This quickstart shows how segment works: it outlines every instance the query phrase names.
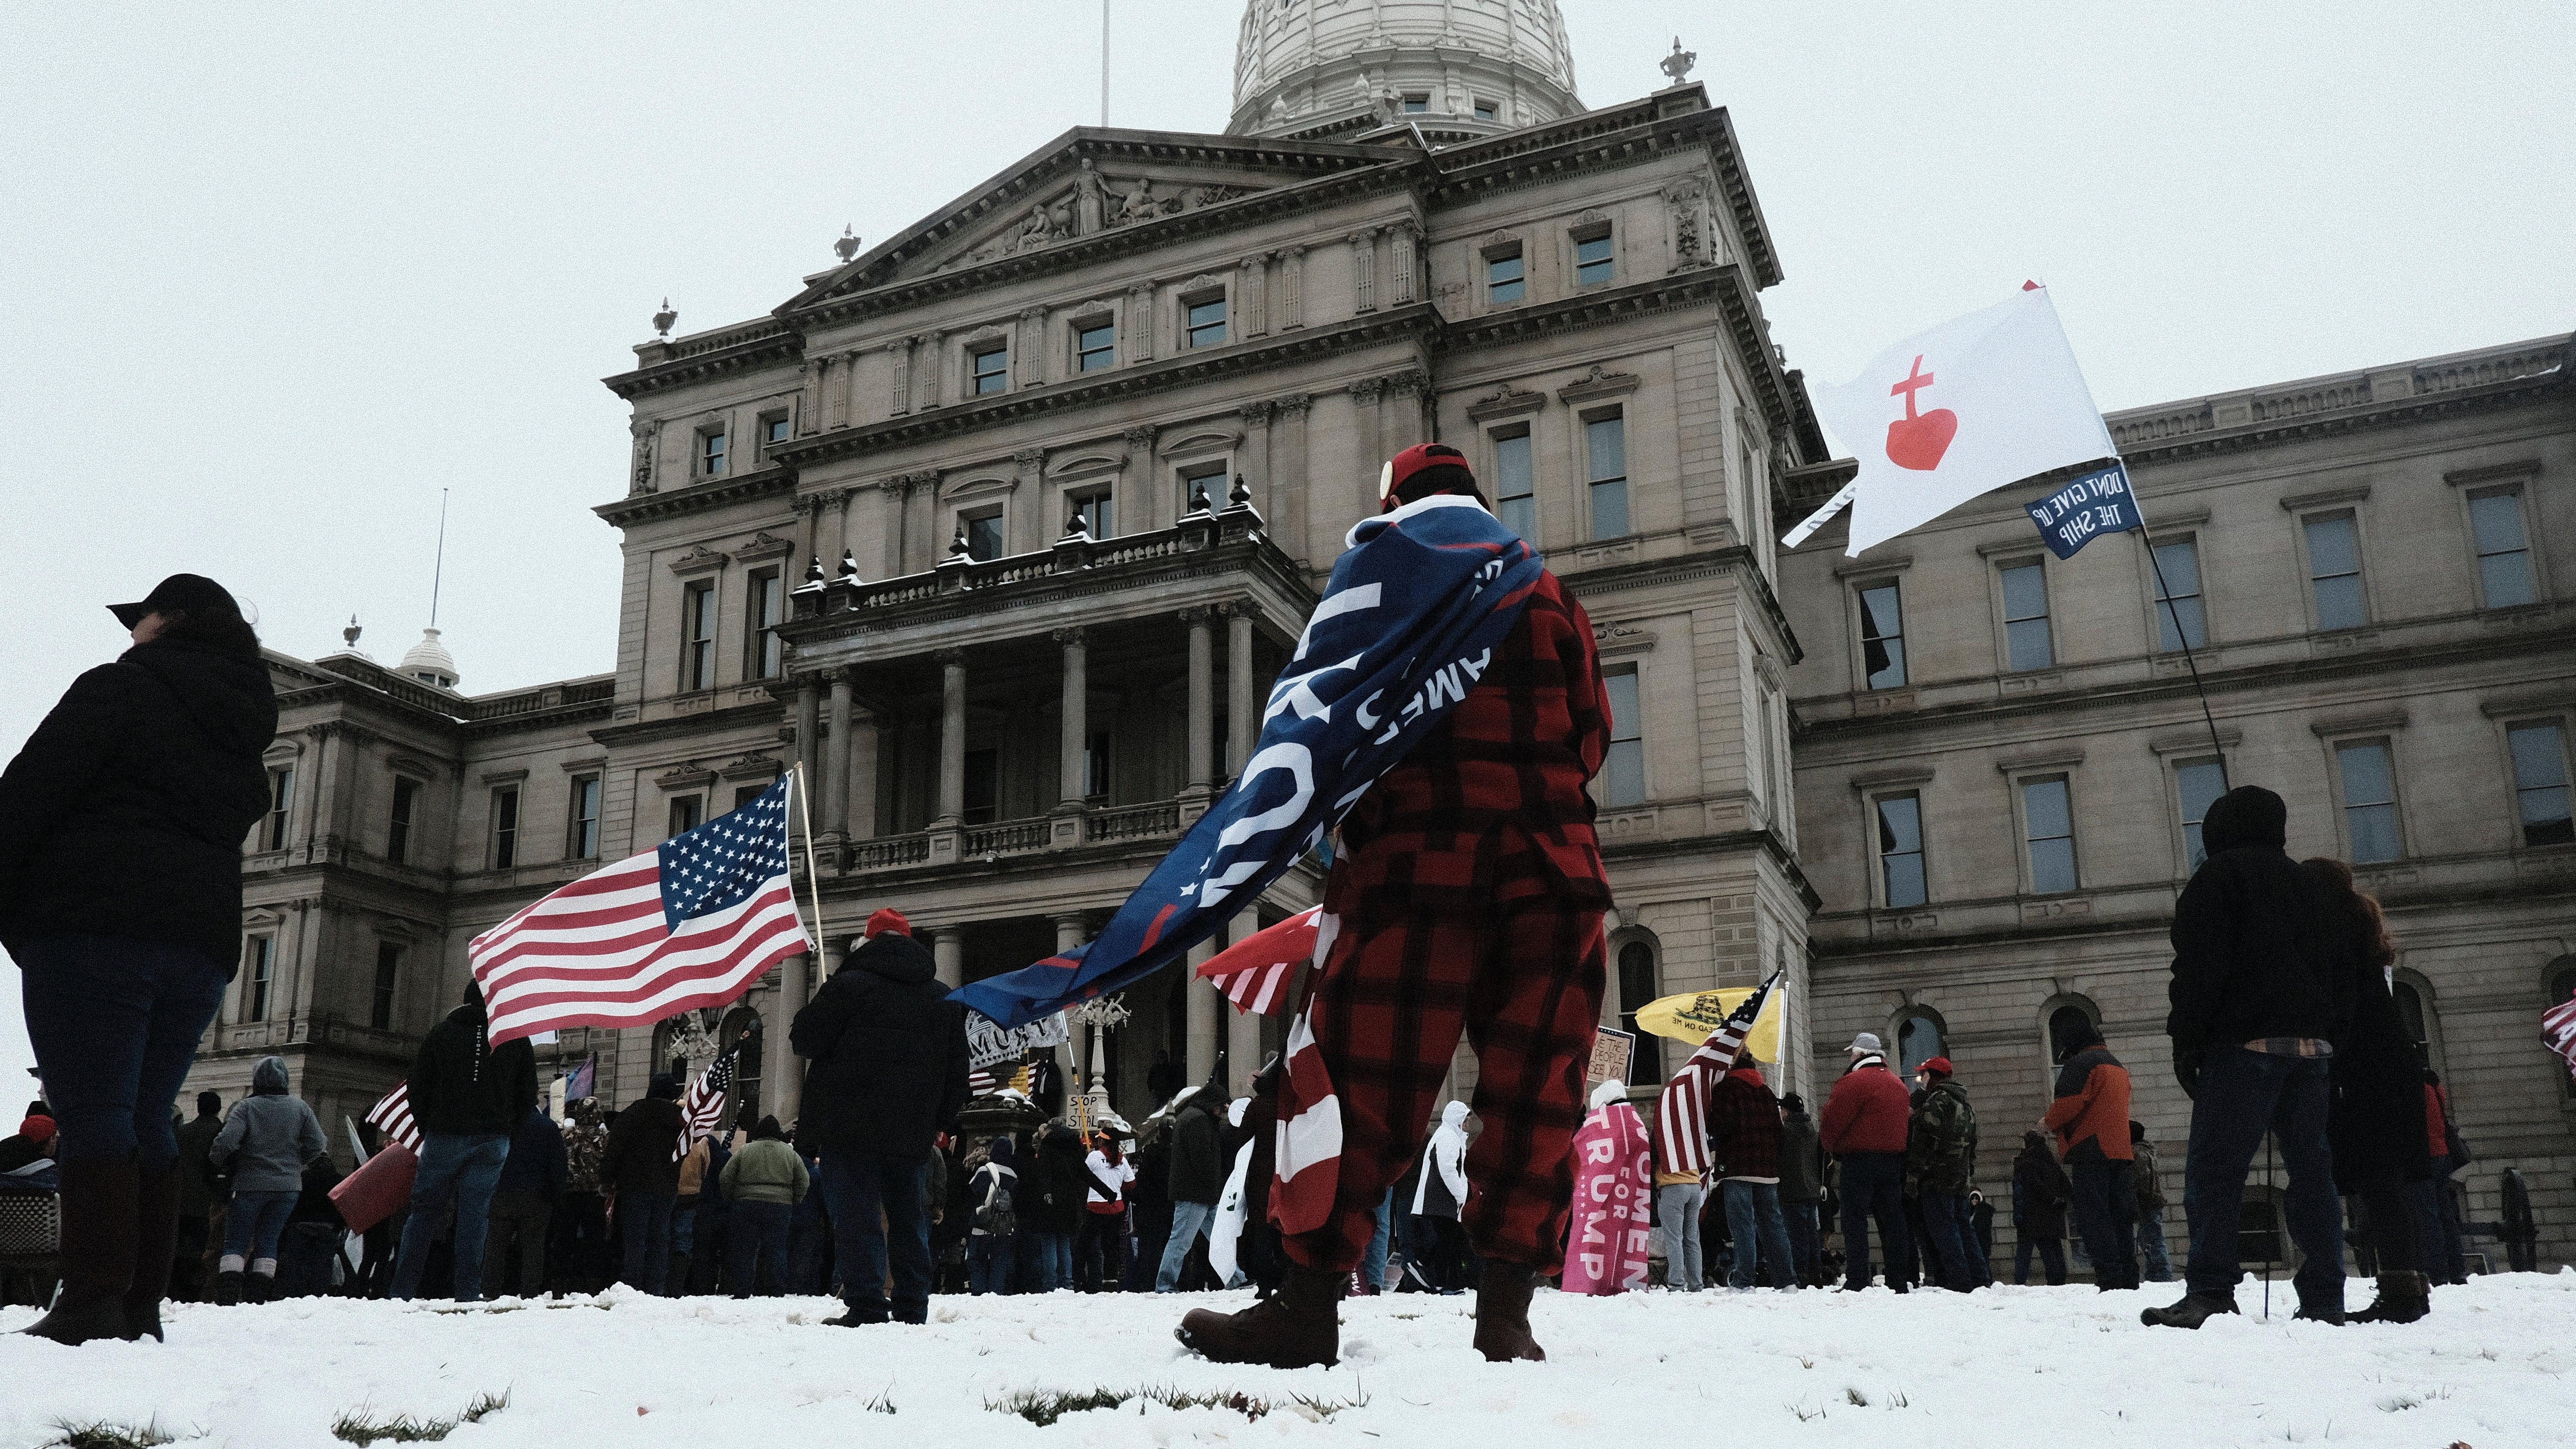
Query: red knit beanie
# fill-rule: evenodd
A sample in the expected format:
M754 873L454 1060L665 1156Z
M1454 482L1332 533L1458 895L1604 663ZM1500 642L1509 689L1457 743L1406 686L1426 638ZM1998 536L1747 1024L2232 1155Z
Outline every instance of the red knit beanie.
M47 1115L35 1114L24 1118L19 1129L18 1135L32 1142L44 1142L53 1139L57 1130L55 1121Z
M890 907L877 909L867 920L862 934L866 939L889 933L909 936L911 932L908 920L897 911Z

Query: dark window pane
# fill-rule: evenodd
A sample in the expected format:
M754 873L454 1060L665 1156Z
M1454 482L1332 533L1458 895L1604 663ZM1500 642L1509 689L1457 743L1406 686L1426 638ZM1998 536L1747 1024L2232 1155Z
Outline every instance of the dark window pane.
M2307 520L2305 530L2319 628L2326 630L2358 627L2367 622L2361 585L2355 527L2351 517L2336 517Z
M2024 822L2028 839L2033 891L2043 894L2071 891L2078 887L2068 785L2062 778L2029 782L2022 787Z
M978 561L988 561L1002 556L1004 548L1001 516L996 514L970 518L965 521L969 556Z
M1522 255L1516 252L1508 257L1489 259L1488 264L1489 299L1496 304L1520 301L1524 294L1524 265Z
M1189 346L1195 347L1218 344L1226 341L1226 305L1222 299L1190 305L1187 316L1187 334Z
M1626 478L1623 417L1608 417L1587 422L1585 427L1589 481L1595 482Z
M1628 491L1624 481L1594 483L1590 488L1593 539L1621 538L1631 531L1628 504Z
M2180 765L2176 771L2178 796L2184 821L2189 867L2195 871L2205 858L2201 837L2201 825L2209 807L2228 788L2224 766L2216 761L2198 761Z
M1892 908L1924 904L1926 896L1919 799L1913 795L1884 797L1876 803L1886 904Z
M1078 370L1086 372L1107 369L1115 364L1115 329L1113 325L1105 324L1085 329L1078 333L1076 342Z
M2053 653L2046 619L2014 621L2007 626L2010 668L2016 672L2049 667L2053 662Z
M2483 495L2472 499L2470 505L2472 526L2477 553L2482 556L2523 550L2528 548L2520 495L2507 492Z
M2535 725L2511 729L2509 735L2519 818L2525 845L2561 844L2576 840L2576 822L2571 822L2571 805L2562 733L2557 725Z
M1429 108L1428 96L1409 96L1403 99L1402 108L1405 113L1427 113Z
M1496 491L1497 517L1508 527L1526 540L1535 536L1534 484L1530 435L1524 433L1495 438L1497 465Z
M1007 386L1008 348L995 348L973 354L971 361L972 390L977 396L1002 392Z
M2155 546L2154 556L2157 576L2155 582L2161 649L2170 652L2184 647L2201 648L2206 641L2196 541L2188 540Z
M1611 236L1605 235L1579 242L1576 249L1578 286L1588 286L1607 282L1613 279L1615 268Z
M1908 681L1902 639L1903 629L1899 586L1893 583L1862 590L1859 595L1867 688L1876 689L1901 686Z
M1475 102L1473 109L1475 118L1484 121L1494 121L1497 117L1497 109L1493 104L1485 102Z
M2001 580L2007 625L2009 667L2016 671L2043 668L2053 664L2053 652L2047 620L2047 596L2045 579L2041 566L2034 564L2002 569Z

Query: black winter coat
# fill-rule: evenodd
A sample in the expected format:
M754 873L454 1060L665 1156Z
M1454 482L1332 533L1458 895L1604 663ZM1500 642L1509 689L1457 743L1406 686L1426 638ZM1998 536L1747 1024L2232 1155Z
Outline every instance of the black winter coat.
M682 1126L682 1110L678 1100L652 1096L628 1106L613 1119L600 1168L601 1182L619 1192L677 1195L681 1165L672 1155Z
M490 1048L487 1041L488 1019L483 1005L470 1003L454 1008L424 1039L408 1078L408 1101L413 1116L424 1133L512 1136L536 1104L538 1095L532 1046L523 1038Z
M827 1156L835 1152L862 1152L917 1162L927 1155L968 1099L968 1056L963 1007L947 1000L929 952L908 935L888 933L872 937L856 949L791 1023L792 1050L810 1062L798 1131L799 1145Z
M1033 1155L1034 1160L1021 1174L1015 1200L1019 1228L1025 1232L1073 1235L1079 1228L1088 1186L1085 1150L1077 1133L1060 1125L1046 1130Z
M2067 1208L2071 1195L2071 1183L2062 1166L2043 1144L2035 1147L2027 1145L2015 1159L2014 1174L2018 1200L2017 1224L2024 1239L2064 1239L2067 1228Z
M2396 1188L2409 1178L2426 1175L2434 1148L2429 1139L2421 1068L2410 1036L2399 1017L2382 969L2371 963L2372 948L2357 922L2343 933L2339 947L2355 1002L2348 1029L2334 1041L2328 1126L2336 1183L2345 1194L2378 1187Z
M1174 1204L1191 1203L1214 1205L1220 1198L1230 1164L1222 1158L1215 1116L1196 1100L1179 1114L1173 1125L1168 1195Z
M2338 955L2346 933L2341 915L2323 885L2284 853L2281 803L2268 792L2249 787L2231 791L2211 806L2202 825L2207 857L2178 900L2171 938L2174 950L2167 1029L2179 1061L2188 1061L2214 1048L2272 1036L2336 1040L2348 1026L2352 1007L2351 974Z
M0 941L12 944L53 935L94 934L147 940L195 949L232 976L241 951L241 859L246 837L270 805L262 753L276 733L277 707L266 664L171 640L155 640L79 677L0 777Z

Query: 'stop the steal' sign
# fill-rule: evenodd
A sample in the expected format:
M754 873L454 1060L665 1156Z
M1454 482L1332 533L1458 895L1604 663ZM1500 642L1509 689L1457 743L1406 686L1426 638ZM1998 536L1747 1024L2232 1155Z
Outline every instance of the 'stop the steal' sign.
M2072 478L2055 493L2025 506L2044 540L2059 559L2069 559L2095 536L2139 528L2140 521L2123 464L2115 460L2110 466Z

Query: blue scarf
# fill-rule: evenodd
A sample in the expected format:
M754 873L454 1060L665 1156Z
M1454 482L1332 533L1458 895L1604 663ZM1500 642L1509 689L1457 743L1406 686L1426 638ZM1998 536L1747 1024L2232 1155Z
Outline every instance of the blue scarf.
M1258 745L1232 788L1203 815L1087 945L958 989L952 997L1007 1029L1126 986L1171 963L1217 930L1316 845L1384 772L1396 764L1472 689L1510 633L1544 567L1534 550L1469 498L1437 495L1357 525L1290 663L1270 692Z

